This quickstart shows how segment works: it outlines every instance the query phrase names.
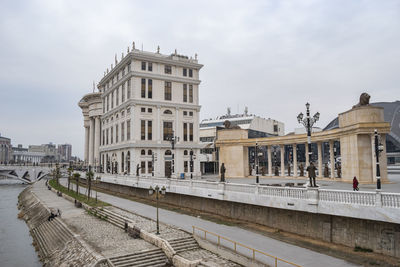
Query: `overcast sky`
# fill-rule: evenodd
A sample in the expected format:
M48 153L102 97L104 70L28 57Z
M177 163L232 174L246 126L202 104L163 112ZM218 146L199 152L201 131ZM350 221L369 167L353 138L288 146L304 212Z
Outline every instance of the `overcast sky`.
M399 100L400 84L400 0L364 1L333 0L325 1L217 1L97 1L15 1L0 0L0 135L11 138L13 144L72 143L73 154L83 158L84 134L83 117L77 104L81 97L92 90L92 83L101 79L104 71L114 60L115 53L121 55L134 40L139 48L143 45L145 51L155 51L159 44L163 54L171 54L176 47L179 54L191 56L198 54L200 63L205 65L200 73L201 84L200 89L201 119L212 118L225 114L227 107L231 107L232 113L242 113L246 105L250 113L284 122L286 134L299 126L296 119L298 113L305 110L304 104L309 100L312 114L318 110L322 115L316 126L324 127L341 112L346 111L358 102L359 95L365 91L371 95L371 102L393 101Z

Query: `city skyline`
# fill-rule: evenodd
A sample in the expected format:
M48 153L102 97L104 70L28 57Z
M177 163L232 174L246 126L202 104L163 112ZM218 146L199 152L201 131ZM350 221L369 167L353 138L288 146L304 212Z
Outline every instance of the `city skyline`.
M178 53L193 57L197 54L201 63L205 65L200 77L201 82L200 91L201 119L215 118L225 113L227 107L231 107L233 113L242 113L246 105L250 113L284 122L286 134L299 126L296 119L297 114L304 110L304 104L310 101L312 114L318 111L322 114L318 126L323 128L342 111L350 109L358 100L359 95L365 91L371 95L371 102L398 101L396 94L400 80L396 72L400 64L398 47L400 43L397 33L400 27L400 4L395 1L376 2L316 1L297 3L274 1L253 1L244 6L242 2L212 2L214 8L209 8L209 4L194 4L178 1L165 3L159 2L147 4L119 1L111 3L94 1L85 3L41 1L27 3L6 1L1 4L1 55L3 60L0 82L1 112L8 116L2 116L0 134L11 139L13 144L71 143L74 148L73 154L83 158L84 134L80 109L77 104L81 96L92 91L92 81L99 82L103 73L114 61L115 53L119 59L134 40L138 48L155 52L159 44L162 54L172 54L176 48Z

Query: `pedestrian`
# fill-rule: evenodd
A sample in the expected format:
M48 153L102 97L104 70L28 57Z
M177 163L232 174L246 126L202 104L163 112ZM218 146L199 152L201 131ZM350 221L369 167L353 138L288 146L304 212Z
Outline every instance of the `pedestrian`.
M359 183L356 177L357 176L354 176L353 181L353 191L359 191L358 185Z
M312 162L311 162L309 166L308 166L306 170L307 170L309 177L310 183L310 187L316 187L316 183L315 179L316 175L316 171L317 169Z
M225 175L226 169L224 165L224 164L223 162L220 169L221 179L220 177L220 182L225 182Z

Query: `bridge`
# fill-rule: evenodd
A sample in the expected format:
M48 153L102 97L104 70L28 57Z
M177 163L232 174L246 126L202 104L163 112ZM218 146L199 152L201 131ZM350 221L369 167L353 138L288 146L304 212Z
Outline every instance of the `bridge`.
M45 176L51 172L51 168L47 167L35 166L23 166L4 165L0 166L0 179L16 179L22 181L22 182L30 184L42 179Z

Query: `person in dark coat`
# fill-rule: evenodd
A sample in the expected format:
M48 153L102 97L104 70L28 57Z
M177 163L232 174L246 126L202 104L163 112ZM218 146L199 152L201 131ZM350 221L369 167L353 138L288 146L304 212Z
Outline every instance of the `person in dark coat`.
M356 177L357 176L354 176L353 181L353 191L359 191L358 184L359 186L359 183Z
M316 171L317 169L312 162L311 162L309 166L308 166L306 170L307 170L309 177L310 183L310 187L316 187L315 176L316 178Z
M224 165L224 163L222 163L220 170L221 177L220 182L225 182L225 175L226 169Z

